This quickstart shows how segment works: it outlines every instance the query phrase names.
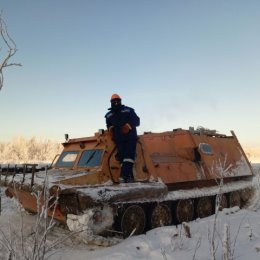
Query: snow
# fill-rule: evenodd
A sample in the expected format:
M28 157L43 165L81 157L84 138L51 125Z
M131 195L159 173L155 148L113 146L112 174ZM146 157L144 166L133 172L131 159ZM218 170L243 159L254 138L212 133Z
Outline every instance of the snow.
M186 236L184 227L182 225L157 228L149 231L145 234L137 236L130 237L124 240L112 239L117 244L112 246L107 245L115 244L104 240L101 246L94 245L94 240L88 239L86 234L80 233L73 236L69 236L69 231L58 226L54 227L48 237L47 242L50 245L58 239L66 238L51 254L49 259L79 260L83 259L100 260L131 260L135 259L144 260L184 260L195 259L199 260L214 259L212 255L215 247L215 259L241 259L260 260L260 199L258 188L253 203L246 209L240 209L236 207L229 209L225 209L217 214L203 219L197 219L189 223L191 238ZM12 229L17 235L21 227L21 215L23 216L24 234L29 237L33 232L36 216L21 212L14 201L4 196L2 188L2 213L0 217L0 245L2 240L9 237ZM260 164L253 165L256 176L253 183L259 188L259 184ZM0 259L7 259L2 250L0 252Z

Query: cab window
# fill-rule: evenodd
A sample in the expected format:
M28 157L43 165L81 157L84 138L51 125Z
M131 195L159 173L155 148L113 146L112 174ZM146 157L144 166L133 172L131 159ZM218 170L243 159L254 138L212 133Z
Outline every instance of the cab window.
M87 150L83 152L79 161L78 166L81 167L96 167L100 165L103 153L103 150L98 149L94 150L95 149L91 150Z
M74 164L78 154L78 152L70 151L65 151L67 152L63 152L60 156L55 166L58 167L73 167Z

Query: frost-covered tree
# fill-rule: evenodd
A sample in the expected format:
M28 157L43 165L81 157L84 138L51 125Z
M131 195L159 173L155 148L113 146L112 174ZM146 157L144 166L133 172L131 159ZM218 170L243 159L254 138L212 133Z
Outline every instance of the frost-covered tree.
M1 35L0 44L0 90L2 89L4 81L4 77L3 70L8 67L13 66L21 66L21 64L19 63L10 63L9 60L14 56L17 51L16 43L15 42L8 33L7 26L2 16L2 11L0 14L0 37Z
M2 143L0 143L0 153L2 153L4 149L4 144Z
M24 138L20 137L15 137L12 142L7 142L9 143L4 144L4 148L1 154L0 155L4 161L8 161L8 158L12 159L13 162L27 161L28 156L27 155L26 141Z
M27 152L28 158L29 158L33 161L38 158L39 158L39 154L40 150L38 147L40 146L38 145L35 137L33 137L27 141Z
M4 143L0 143L0 163L33 163L46 162L50 162L54 159L55 155L60 153L62 147L58 142L50 140L41 140L34 137L27 140L23 137L14 137L11 142Z

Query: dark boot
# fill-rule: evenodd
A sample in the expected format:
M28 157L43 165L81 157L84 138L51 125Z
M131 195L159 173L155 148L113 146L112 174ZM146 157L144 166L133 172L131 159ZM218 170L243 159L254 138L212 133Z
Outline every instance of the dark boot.
M121 168L121 172L120 176L124 181L125 183L129 183L134 182L133 169L133 163L131 162L123 162L123 164Z

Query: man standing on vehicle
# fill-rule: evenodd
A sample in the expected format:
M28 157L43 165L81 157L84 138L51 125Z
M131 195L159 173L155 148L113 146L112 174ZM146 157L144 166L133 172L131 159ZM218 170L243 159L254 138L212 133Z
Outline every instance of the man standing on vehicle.
M111 108L107 109L110 111L105 115L106 121L107 129L111 132L118 151L117 158L120 161L121 165L120 181L125 183L134 182L133 170L133 166L135 158L136 149L137 135L136 127L140 125L140 120L136 113L135 113L134 109L121 104L121 99L119 95L113 94L111 97Z

